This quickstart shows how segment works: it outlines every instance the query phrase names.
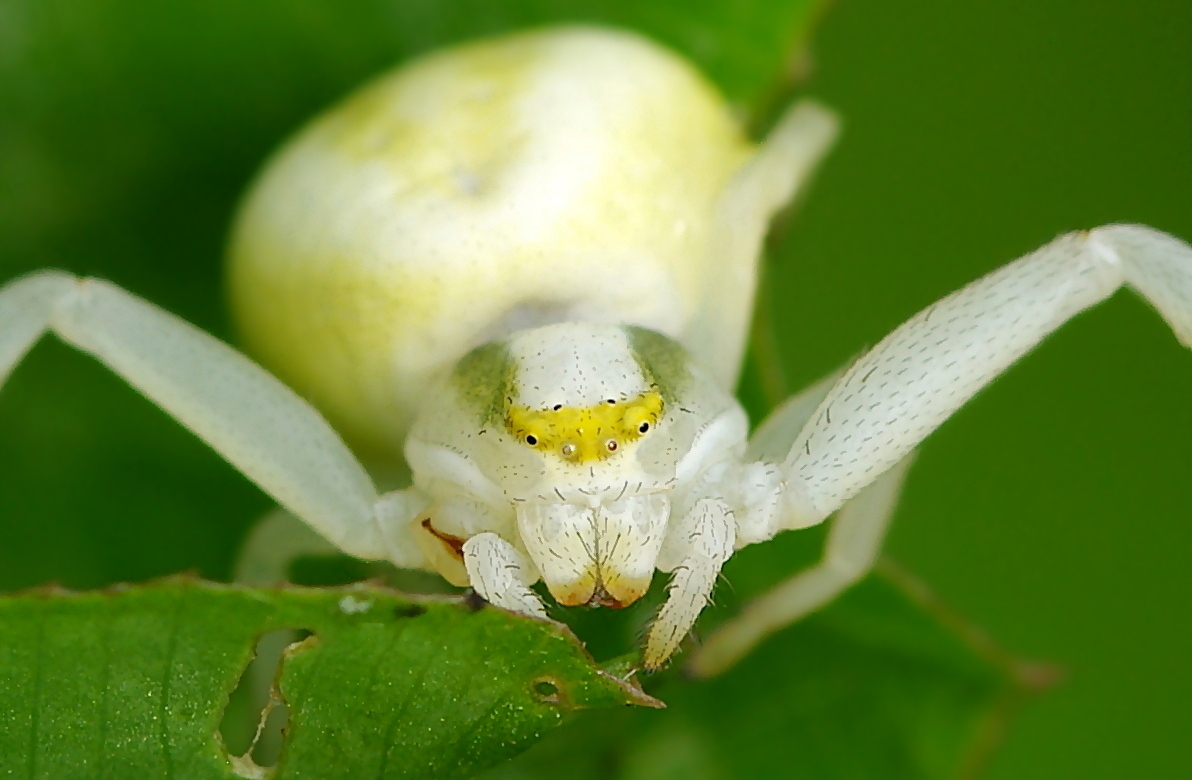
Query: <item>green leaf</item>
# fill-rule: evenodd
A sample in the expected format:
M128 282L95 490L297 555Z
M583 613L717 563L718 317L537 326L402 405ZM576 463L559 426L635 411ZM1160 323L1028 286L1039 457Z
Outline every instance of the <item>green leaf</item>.
M36 778L129 777L228 778L238 776L217 735L224 708L262 633L294 627L314 633L287 653L279 682L291 719L276 778L462 778L514 754L559 725L570 710L657 704L635 688L597 670L565 629L489 608L476 610L456 599L415 601L380 587L254 590L177 578L152 585L82 595L47 589L0 600L0 775Z
M904 572L887 561L882 575L873 576L823 611L779 633L727 673L712 680L685 681L672 676L650 690L668 703L665 712L592 713L556 732L526 754L484 775L487 780L523 780L555 778L563 765L569 778L600 780L728 780L735 778L783 777L792 780L843 780L847 778L896 778L938 780L976 776L999 743L1002 732L1020 704L1053 679L1054 671L1013 659L952 616Z

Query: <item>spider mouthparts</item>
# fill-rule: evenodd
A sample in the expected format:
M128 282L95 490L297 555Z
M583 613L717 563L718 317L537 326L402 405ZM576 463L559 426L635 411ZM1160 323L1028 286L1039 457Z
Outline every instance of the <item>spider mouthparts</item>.
M605 588L602 583L596 590L586 605L590 607L608 607L614 609L621 609L628 606L637 598L627 601L623 601L610 594Z

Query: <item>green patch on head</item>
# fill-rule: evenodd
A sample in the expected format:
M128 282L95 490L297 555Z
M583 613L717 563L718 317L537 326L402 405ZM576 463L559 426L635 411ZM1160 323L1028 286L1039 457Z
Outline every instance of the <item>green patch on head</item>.
M515 362L505 341L486 343L468 352L458 363L452 375L452 383L456 388L463 404L476 412L483 424L502 424L506 398L515 392Z
M652 330L636 326L626 326L625 331L630 341L634 357L647 381L658 389L665 401L672 402L690 382L691 376L689 355L679 343L668 337Z

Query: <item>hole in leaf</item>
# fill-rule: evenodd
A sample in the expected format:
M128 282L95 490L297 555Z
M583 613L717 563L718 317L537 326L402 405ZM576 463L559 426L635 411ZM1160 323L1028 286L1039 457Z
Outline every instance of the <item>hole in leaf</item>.
M548 677L544 677L536 680L531 684L531 688L535 697L541 702L552 704L559 704L562 697L561 690L558 684L554 679Z
M283 654L286 648L312 635L308 630L282 629L264 634L257 641L254 657L245 669L230 696L219 727L220 736L237 774L247 778L265 777L265 770L277 764L284 737L283 732L288 722L288 709L276 689Z

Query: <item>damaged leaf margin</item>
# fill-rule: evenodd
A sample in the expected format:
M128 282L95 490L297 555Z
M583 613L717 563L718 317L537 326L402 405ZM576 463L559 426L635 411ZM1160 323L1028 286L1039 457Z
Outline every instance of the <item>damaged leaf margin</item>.
M0 599L0 775L39 777L224 777L464 777L516 754L559 725L569 711L628 705L661 706L633 684L599 671L567 628L490 608L475 610L456 598L415 599L372 584L326 589L258 589L221 585L182 575L146 585L83 594L47 587ZM258 636L283 628L305 629L313 634L287 651L280 677L280 694L290 708L290 724L278 766L270 771L228 756L218 732L229 696L252 658Z

